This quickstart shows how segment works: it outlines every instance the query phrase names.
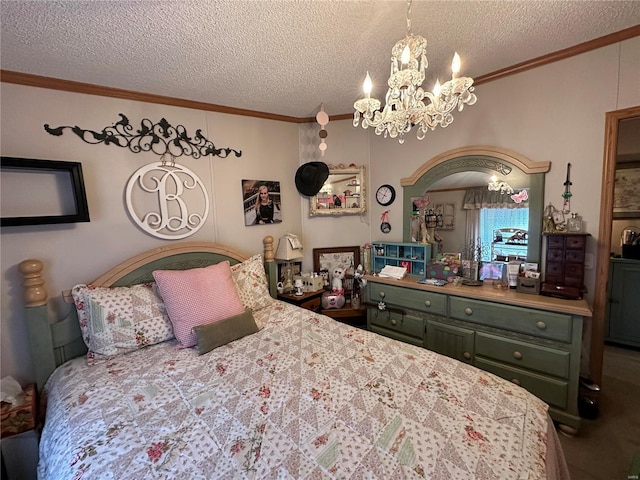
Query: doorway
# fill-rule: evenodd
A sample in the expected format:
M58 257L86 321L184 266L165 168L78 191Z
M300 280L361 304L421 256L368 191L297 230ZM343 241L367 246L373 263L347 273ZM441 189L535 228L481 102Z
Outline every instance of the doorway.
M608 299L607 285L609 274L609 263L612 244L612 233L616 166L618 154L619 128L621 121L640 116L640 106L629 108L606 113L603 172L601 192L600 224L599 226L596 277L591 338L591 345L589 361L591 380L599 385L602 380L605 328Z

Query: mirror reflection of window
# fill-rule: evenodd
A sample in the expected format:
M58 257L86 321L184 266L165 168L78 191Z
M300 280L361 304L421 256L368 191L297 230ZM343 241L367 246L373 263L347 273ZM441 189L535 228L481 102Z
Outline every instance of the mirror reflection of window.
M523 208L514 209L504 208L482 208L480 211L480 241L482 246L489 246L493 244L493 249L489 248L482 248L482 261L507 260L509 256L523 256L526 258L527 253L526 243L520 243L515 240L511 240L511 236L515 235L517 231L527 231L529 219L529 208ZM496 241L496 232L504 229L515 231L500 235L501 241ZM492 259L492 249L494 254Z

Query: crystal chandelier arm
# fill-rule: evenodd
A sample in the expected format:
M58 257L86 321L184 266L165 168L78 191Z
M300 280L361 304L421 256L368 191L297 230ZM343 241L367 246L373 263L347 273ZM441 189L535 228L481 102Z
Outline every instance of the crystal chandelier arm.
M362 119L362 128L374 127L377 135L394 138L399 137L399 142L404 143L404 134L409 132L413 127L417 126L417 139L422 140L428 130L434 130L436 126L446 127L454 121L451 112L457 107L461 112L465 105L473 105L477 99L473 91L473 79L469 77L458 77L460 69L460 56L455 52L451 65L452 71L451 79L442 85L437 82L434 92L425 92L422 87L428 65L426 53L427 41L423 36L411 34L411 10L412 0L407 0L407 36L393 45L387 94L386 92L384 108L380 111L381 101L370 97L371 89L364 89L366 96L354 103L354 116L353 125L357 127ZM366 79L370 81L368 73Z

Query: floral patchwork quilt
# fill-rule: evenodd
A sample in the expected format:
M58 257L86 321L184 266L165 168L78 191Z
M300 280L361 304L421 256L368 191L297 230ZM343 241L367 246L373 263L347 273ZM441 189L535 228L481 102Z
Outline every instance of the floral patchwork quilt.
M278 301L253 313L266 327L260 331L200 356L194 349L179 349L174 339L89 366L84 358L77 358L58 368L45 387L48 400L47 415L40 445L39 479L401 479L546 479L548 420L546 404L519 387L483 371L441 355L337 322L330 318Z

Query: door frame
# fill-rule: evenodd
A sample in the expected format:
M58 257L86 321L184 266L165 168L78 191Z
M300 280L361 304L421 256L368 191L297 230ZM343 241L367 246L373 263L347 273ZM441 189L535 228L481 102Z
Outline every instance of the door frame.
M619 122L624 119L640 116L640 106L606 112L605 127L603 172L601 190L596 276L591 334L591 345L589 361L591 380L600 385L602 378L604 345L604 334L608 301L608 291L609 263L611 247L614 194L616 162L618 140Z

